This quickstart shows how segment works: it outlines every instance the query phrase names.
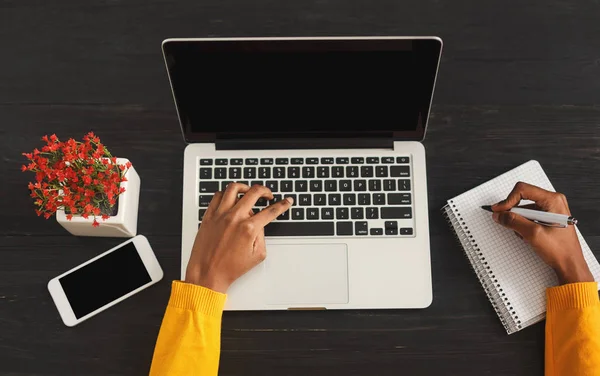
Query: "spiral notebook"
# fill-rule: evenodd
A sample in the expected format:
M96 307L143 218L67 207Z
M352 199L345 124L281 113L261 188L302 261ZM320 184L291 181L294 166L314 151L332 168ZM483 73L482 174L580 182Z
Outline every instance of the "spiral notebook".
M508 334L509 335L544 319L546 310L546 288L555 286L558 282L554 272L537 256L531 247L520 239L510 230L504 228L493 221L490 213L481 209L481 205L489 205L505 199L516 183L521 181L541 187L547 190L554 191L553 187L539 163L532 160L448 201L442 210L453 228L479 280ZM596 281L600 281L600 266L577 228L577 233L587 262Z

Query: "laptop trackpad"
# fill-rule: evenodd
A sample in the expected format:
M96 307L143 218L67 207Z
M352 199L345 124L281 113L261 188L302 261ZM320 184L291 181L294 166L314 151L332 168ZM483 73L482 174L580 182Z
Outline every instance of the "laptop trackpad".
M267 285L267 304L288 304L292 307L296 305L308 305L317 307L324 304L343 304L348 303L348 267L347 244L310 244L308 245L272 245L267 247L266 269Z

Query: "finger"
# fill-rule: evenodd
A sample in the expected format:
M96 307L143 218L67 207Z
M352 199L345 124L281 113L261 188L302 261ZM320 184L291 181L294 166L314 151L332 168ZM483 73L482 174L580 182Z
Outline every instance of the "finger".
M529 240L539 229L539 225L534 222L527 219L515 213L511 212L495 212L492 216L495 221L503 226L516 232L520 235L525 239Z
M236 203L238 199L238 194L247 192L251 188L245 184L237 183L230 183L227 187L224 193L219 206L218 209L219 212L229 211Z
M258 226L262 228L275 219L280 215L289 209L292 205L294 201L292 197L288 197L274 204L269 206L261 211L250 219L252 221Z
M534 203L530 204L522 205L518 206L518 208L521 208L533 210L541 210L541 208Z
M506 211L519 204L520 201L524 199L535 201L535 202L542 201L551 197L554 193L526 183L518 182L510 193L506 199L492 206L492 211L497 212Z
M255 205L259 198L264 197L269 199L273 199L273 195L270 189L264 186L260 185L254 185L248 190L236 205L236 208L242 211L247 211L252 209Z
M214 194L214 195L211 201L210 202L208 207L204 215L203 220L205 220L211 217L218 208L221 202L223 196L223 192L219 191Z
M523 238L518 232L514 231L513 231L516 236L521 239L523 239Z

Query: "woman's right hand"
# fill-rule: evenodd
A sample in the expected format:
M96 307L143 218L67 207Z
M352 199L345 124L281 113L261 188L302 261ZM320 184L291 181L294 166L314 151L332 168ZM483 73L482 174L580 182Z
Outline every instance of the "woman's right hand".
M566 228L549 227L538 224L508 210L518 205L522 199L534 201L536 203L525 206L526 208L562 214L571 215L566 198L563 194L547 191L541 188L522 182L518 182L506 199L492 206L494 220L507 228L511 229L531 245L539 256L550 266L554 269L561 284L580 282L593 282L594 278L584 258L574 225Z

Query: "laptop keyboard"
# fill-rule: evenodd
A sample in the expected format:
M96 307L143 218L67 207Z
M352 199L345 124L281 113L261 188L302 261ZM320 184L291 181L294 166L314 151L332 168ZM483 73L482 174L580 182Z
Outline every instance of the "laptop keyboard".
M294 205L265 228L265 236L350 236L365 237L414 236L413 202L410 157L391 157L328 157L262 158L235 158L199 159L199 223L215 192L222 190L231 182L238 182L250 185L258 184L267 186L274 194L273 200L260 199L252 210L256 212L289 196L293 197Z

